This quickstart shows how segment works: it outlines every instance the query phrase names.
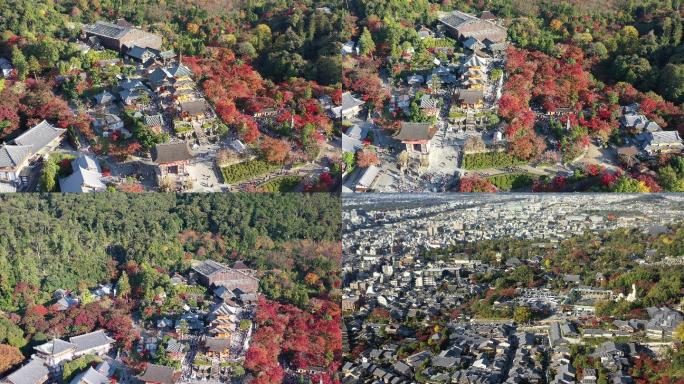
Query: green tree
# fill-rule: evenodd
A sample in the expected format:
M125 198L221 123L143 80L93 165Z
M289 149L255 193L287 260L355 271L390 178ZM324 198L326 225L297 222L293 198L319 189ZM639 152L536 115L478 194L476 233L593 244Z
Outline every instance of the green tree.
M29 68L28 63L23 53L20 49L15 46L12 51L12 63L17 73L17 77L21 80L24 80L27 76L29 72Z
M237 377L241 377L245 375L245 370L241 365L237 365L233 367L233 375Z
M514 321L520 324L524 324L529 322L532 318L532 314L531 310L527 307L523 306L520 306L515 308L513 318Z
M41 70L41 68L40 64L38 60L35 56L30 56L28 60L28 72L32 74L34 78L38 78L37 77Z
M355 156L354 153L350 152L344 152L342 158L343 161L346 167L347 171L351 170L353 168L355 160Z
M365 27L358 42L360 54L365 56L373 53L376 48L375 43L369 30Z
M270 45L272 37L272 33L271 29L268 25L264 24L258 24L254 29L255 40L254 43L255 48L260 51L266 46Z
M668 165L668 166L662 168L657 171L658 180L660 185L666 190L672 192L680 192L684 190L682 181L678 177L677 173L673 167Z
M239 325L239 329L242 331L246 331L250 328L252 324L250 320L246 319L244 319L240 321Z
M52 158L48 158L45 162L43 166L42 172L39 180L42 191L47 192L54 192L56 189L56 179L59 168L58 164Z
M131 291L131 286L129 280L128 274L126 272L122 272L122 273L117 283L117 296L121 298L128 298L129 295Z
M26 345L27 343L24 337L24 333L22 329L4 316L0 316L0 343L5 343L11 345L9 346L20 348Z
M613 192L624 193L640 193L649 192L648 188L643 184L637 180L628 176L623 176L616 182L613 188Z
M622 55L617 57L615 61L615 72L617 79L622 80L641 87L647 87L650 81L650 76L652 72L652 68L650 63L647 59L634 54L632 55Z
M188 322L184 319L182 319L179 324L179 333L181 340L189 331L189 327Z
M316 78L319 83L323 85L332 85L341 82L342 66L341 56L321 56L316 62L315 66Z
M669 100L679 103L684 102L684 64L678 64L668 63L661 72L659 85L662 96Z
M679 324L674 331L674 338L680 342L684 342L684 322L683 322Z

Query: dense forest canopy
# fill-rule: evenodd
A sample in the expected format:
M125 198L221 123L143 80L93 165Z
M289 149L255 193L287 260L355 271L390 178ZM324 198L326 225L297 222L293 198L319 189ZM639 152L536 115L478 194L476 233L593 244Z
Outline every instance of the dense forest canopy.
M0 201L0 230L4 235L0 240L0 309L15 310L22 305L14 293L19 282L41 289L35 302L46 302L54 290L59 288L76 290L82 280L89 286L111 281L118 267L127 263L146 264L165 271L185 271L191 258L210 257L228 262L243 258L249 264L267 269L281 268L287 270L296 264L272 256L279 247L284 246L286 257L299 257L289 244L306 240L314 243L339 242L340 214L339 200L334 196L326 194L299 195L225 194L189 195L155 194L31 195L1 196ZM221 242L221 247L206 252L209 242ZM311 259L328 257L312 250ZM189 233L202 234L194 241L188 241Z
M57 68L60 63L76 64L79 52L65 41L74 39L81 33L80 25L100 20L114 20L121 18L163 35L165 46L187 56L204 55L208 47L230 47L239 56L253 63L262 74L278 82L294 77L302 77L328 85L337 83L342 74L337 44L351 35L347 11L339 9L335 1L306 0L294 4L284 1L183 1L147 0L131 2L110 0L91 1L39 1L13 0L0 4L0 55L12 57L12 48L19 45L24 56L37 58L41 69Z

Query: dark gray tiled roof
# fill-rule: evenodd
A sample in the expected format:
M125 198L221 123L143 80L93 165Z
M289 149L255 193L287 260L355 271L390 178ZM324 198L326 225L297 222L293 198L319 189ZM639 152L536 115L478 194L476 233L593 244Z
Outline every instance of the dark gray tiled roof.
M205 345L208 350L212 352L221 352L225 350L230 348L231 343L231 339L217 338L206 338Z
M398 140L404 141L423 140L430 140L434 136L436 132L436 128L433 124L427 123L420 123L402 122L400 131L393 136Z
M115 39L119 39L128 33L132 28L122 26L104 21L97 21L93 24L84 26L84 30L88 33L109 38Z
M357 185L365 187L369 189L377 177L379 173L379 168L374 165L371 165L363 170L363 175L359 179Z
M15 139L14 142L19 145L28 146L32 146L32 153L37 153L53 141L65 133L67 129L60 129L53 126L44 119L42 122L27 131Z
M342 136L342 150L345 152L350 152L355 153L355 152L363 147L363 143L358 139L349 136L343 133Z
M3 144L0 148L0 167L4 167L13 168L20 164L30 156L31 152L31 146L23 146L9 145Z
M164 384L171 384L176 381L176 377L175 372L173 368L159 365L152 364L148 364L144 374L137 378L144 382Z
M137 46L133 46L126 54L130 57L132 57L139 60L142 60L144 55L147 53L152 54L153 57L157 55L157 51L148 48L144 48Z
M363 101L356 98L349 92L345 92L342 96L342 108L343 110L347 110L364 104L364 102Z
M454 28L456 28L466 22L477 19L473 16L460 11L455 11L439 19L439 21L448 26Z
M105 91L102 92L97 94L98 95L93 96L93 100L98 104L104 104L109 103L114 101L115 97L109 92L105 90Z
M106 376L92 367L88 367L90 368L86 371L81 373L75 377L69 384L82 384L80 383L89 384L108 384L111 380Z
M171 338L169 340L166 348L167 352L174 353L179 353L183 352L184 348L184 345L176 340L176 339Z
M484 99L484 94L483 90L471 89L459 89L456 95L458 99L467 104L476 104Z
M83 351L113 343L115 340L112 339L105 334L104 330L100 330L77 336L71 337L69 341L77 345L77 353Z
M179 77L190 76L193 74L191 70L187 67L181 63L177 63L167 68L166 71L173 77Z
M106 185L101 181L102 174L99 172L77 167L71 175L63 178L59 178L60 191L66 193L84 193L90 188L101 190L106 189Z
M152 159L155 163L160 164L189 160L193 158L193 156L186 142L177 143L158 144L152 149L151 153Z
M49 372L42 359L38 358L33 358L30 362L19 369L7 377L8 381L13 384L37 384L44 383L48 376Z
M192 267L192 269L201 274L205 276L208 276L218 271L224 270L228 268L228 267L220 263L216 262L212 260L206 260Z
M202 99L198 100L181 103L180 108L182 112L185 112L191 115L198 115L204 113L208 108L207 103Z
M72 343L59 339L53 339L53 340L35 347L33 348L40 352L50 355L59 354L70 349L75 349L76 345Z

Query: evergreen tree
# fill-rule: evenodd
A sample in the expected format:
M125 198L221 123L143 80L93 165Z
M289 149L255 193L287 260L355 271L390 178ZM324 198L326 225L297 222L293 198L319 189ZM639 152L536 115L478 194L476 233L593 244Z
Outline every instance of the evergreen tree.
M22 52L19 48L15 46L12 51L12 63L15 68L17 76L20 80L24 80L28 74L29 69L27 60Z
M117 296L123 298L127 298L131 291L131 288L128 275L126 272L123 272L120 277L117 283Z
M371 54L375 51L376 47L371 34L368 28L364 28L361 36L358 42L359 46L360 54L365 56Z

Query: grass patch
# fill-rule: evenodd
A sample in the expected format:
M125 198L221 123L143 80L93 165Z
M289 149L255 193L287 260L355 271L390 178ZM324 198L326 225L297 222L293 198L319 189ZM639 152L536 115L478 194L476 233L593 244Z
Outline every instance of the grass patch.
M486 177L491 182L498 188L503 191L509 191L517 189L522 189L531 187L535 179L534 175L527 173L514 173L510 174L503 174Z
M189 133L193 132L194 128L193 128L192 124L184 122L177 121L175 122L174 123L174 131L178 136L186 135Z
M259 186L266 192L292 192L302 181L304 177L298 176L283 176L269 181Z
M526 164L527 162L505 152L488 152L484 153L480 153L464 154L463 159L463 168L470 170L479 169L499 168L512 166Z
M261 175L266 174L280 167L279 165L275 165L262 160L251 160L245 162L234 164L221 168L221 172L223 176L224 183L228 184L232 184L243 181L248 180Z

